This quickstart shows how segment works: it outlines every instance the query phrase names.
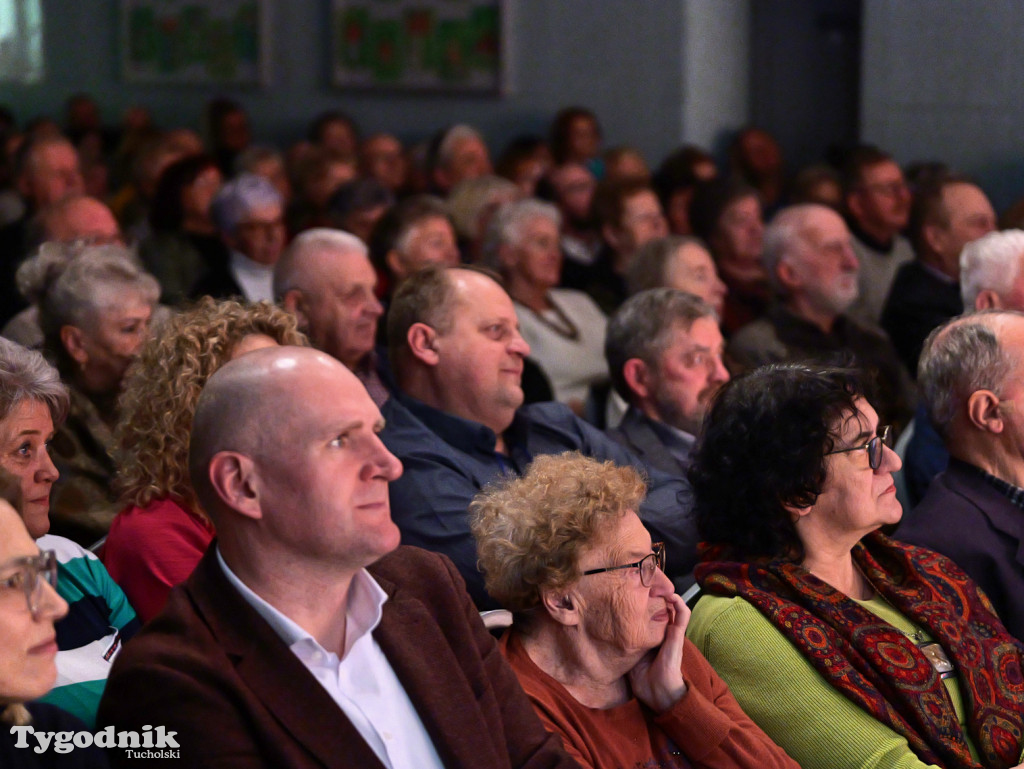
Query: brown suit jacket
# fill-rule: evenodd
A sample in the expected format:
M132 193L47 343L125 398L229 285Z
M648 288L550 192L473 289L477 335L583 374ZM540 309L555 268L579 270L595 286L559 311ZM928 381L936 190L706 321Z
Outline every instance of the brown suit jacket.
M176 732L181 754L176 766L231 767L349 767L361 769L382 765L338 706L265 621L241 597L225 578L211 547L187 582L173 590L165 608L122 652L111 671L98 716L99 725L139 731L145 723ZM404 546L369 568L389 597L374 635L413 702L446 768L535 767L577 766L564 752L557 737L546 733L491 635L486 631L455 567L444 556ZM113 750L114 766L134 765L123 750Z

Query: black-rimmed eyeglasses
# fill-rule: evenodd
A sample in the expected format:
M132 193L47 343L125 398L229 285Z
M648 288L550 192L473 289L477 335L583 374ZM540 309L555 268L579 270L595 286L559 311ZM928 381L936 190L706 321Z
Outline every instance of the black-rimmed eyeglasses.
M826 455L850 452L867 449L869 460L869 464L872 470L878 470L882 464L883 452L883 447L892 448L892 435L891 426L887 425L878 428L878 434L874 437L864 444L852 447L825 452Z
M657 569L664 571L665 565L665 545L661 542L652 544L652 553L639 561L627 564L609 567L593 569L585 571L582 576L625 569L638 568L642 585L650 588Z
M38 555L16 559L0 568L4 570L12 568L17 569L16 573L0 580L0 587L23 590L29 611L34 617L38 617L43 598L43 581L55 589L57 584L57 559L54 551L48 549Z

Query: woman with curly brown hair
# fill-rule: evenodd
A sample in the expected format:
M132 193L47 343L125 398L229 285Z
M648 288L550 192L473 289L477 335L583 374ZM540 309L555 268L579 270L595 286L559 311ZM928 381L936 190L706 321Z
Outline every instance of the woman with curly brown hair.
M297 330L294 316L266 303L244 305L233 301L218 302L207 298L169 322L145 348L126 376L117 428L115 454L119 468L118 485L126 508L115 518L105 545L103 559L111 575L124 589L143 622L160 611L171 587L187 579L214 536L214 527L198 503L189 479L188 448L194 410L201 390L210 376L228 361L254 349L281 344L307 346L306 338Z

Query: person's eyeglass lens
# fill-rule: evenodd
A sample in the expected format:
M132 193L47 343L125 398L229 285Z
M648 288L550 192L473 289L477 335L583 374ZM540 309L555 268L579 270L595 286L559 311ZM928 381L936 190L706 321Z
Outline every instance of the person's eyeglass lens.
M664 572L665 566L665 546L663 542L652 543L652 553L637 562L617 566L594 569L583 572L583 576L612 571L634 568L639 568L641 583L644 587L651 587L657 568Z
M44 581L56 590L57 582L57 560L54 550L44 551L38 555L18 560L14 565L18 567L18 572L2 581L3 586L14 588L20 587L24 593L29 611L36 617L39 612L43 598L43 585Z
M867 449L869 460L869 464L872 470L878 470L882 464L883 452L883 447L893 448L891 426L887 425L879 428L877 435L864 444L843 449L839 449L827 452L826 455L850 452Z

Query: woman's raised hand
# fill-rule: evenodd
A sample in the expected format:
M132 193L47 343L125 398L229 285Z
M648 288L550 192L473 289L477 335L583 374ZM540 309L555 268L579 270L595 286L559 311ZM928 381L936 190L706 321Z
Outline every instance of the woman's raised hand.
M681 673L685 633L690 616L690 609L679 595L671 594L665 597L669 620L664 639L660 646L652 650L639 661L628 674L633 693L639 700L658 713L668 710L687 693L687 688Z

